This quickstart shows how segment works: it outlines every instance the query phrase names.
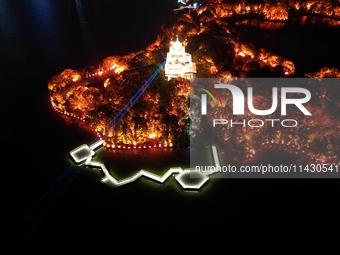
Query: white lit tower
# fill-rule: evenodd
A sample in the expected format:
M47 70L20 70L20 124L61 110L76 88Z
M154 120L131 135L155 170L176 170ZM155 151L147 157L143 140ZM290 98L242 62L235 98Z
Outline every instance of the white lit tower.
M177 35L177 40L175 42L171 42L171 45L168 53L167 54L166 62L164 67L165 71L165 75L170 81L170 79L180 77L188 79L194 78L194 74L197 73L196 68L196 64L192 63L191 54L185 52L185 48L182 43L178 40L178 36Z

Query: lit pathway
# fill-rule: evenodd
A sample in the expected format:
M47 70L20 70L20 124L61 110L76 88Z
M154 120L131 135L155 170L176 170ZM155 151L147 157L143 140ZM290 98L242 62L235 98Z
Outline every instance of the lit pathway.
M159 176L149 172L142 169L132 176L128 178L122 180L118 180L113 176L109 172L104 163L95 161L92 161L93 157L95 154L95 150L103 145L104 140L101 140L90 146L85 144L78 147L70 152L70 154L75 163L79 164L83 162L86 166L98 168L103 172L104 176L101 181L103 183L107 185L112 188L115 188L135 181L143 176L147 178L155 181L159 183L163 183L172 176L175 175L175 178L180 185L184 189L199 190L209 179L209 175L215 174L214 172L206 173L204 174L200 172L193 169L183 169L180 167L173 167L168 170L163 176ZM215 166L220 166L217 150L216 146L212 145L212 152Z

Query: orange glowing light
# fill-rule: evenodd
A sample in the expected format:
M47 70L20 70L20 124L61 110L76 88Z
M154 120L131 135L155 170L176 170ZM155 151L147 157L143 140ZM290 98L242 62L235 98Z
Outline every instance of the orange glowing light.
M79 74L74 74L72 77L72 81L75 82L77 81L81 78Z
M109 84L110 82L110 78L108 78L104 81L104 85L105 89Z
M151 139L155 139L157 136L157 134L155 133L153 133L149 135L150 140Z

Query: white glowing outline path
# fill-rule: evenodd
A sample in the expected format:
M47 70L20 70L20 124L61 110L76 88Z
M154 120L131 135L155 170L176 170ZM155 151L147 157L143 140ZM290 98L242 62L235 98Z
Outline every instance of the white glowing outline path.
M87 166L99 168L101 169L104 175L101 182L107 185L112 188L115 188L133 182L143 176L160 183L164 183L170 176L176 174L175 178L180 185L184 189L190 189L199 190L209 179L209 175L213 174L213 172L203 174L197 171L194 172L201 180L196 184L191 184L187 182L183 179L186 175L191 174L191 169L183 169L180 167L172 167L161 177L147 171L143 170L138 171L136 174L128 178L119 181L111 175L106 167L102 162L92 161L96 149L103 145L104 140L100 140L89 146L84 144L76 148L70 152L70 155L77 164L83 162ZM220 165L216 146L212 145L212 150L214 162L216 167Z

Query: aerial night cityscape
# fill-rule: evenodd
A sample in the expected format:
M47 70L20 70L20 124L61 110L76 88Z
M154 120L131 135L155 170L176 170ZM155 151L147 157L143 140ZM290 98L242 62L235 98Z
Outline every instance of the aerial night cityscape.
M22 149L21 162L27 162L22 168L33 170L9 174L24 195L4 199L10 218L4 231L9 232L4 254L20 254L24 251L46 251L42 243L63 250L69 247L74 252L82 250L70 240L75 236L93 248L104 229L122 234L133 242L145 233L153 240L163 242L175 232L199 237L202 233L229 227L229 220L266 221L268 214L281 216L292 211L320 213L334 210L332 200L340 196L340 66L336 35L340 28L340 0L214 0L192 1L178 0L140 2L136 5L106 0L101 3L88 0L78 0L57 4L33 2L21 10L6 2L0 13L4 21L1 30L4 40L3 74L8 73L6 92L14 93L11 83L20 84L14 95L3 100L3 109L11 109L10 103L21 102L20 110L3 112L2 118L14 123L3 128L3 145L10 151ZM51 235L53 228L67 237L67 245ZM26 35L19 28L25 18L29 18ZM9 153L5 157L12 167L16 160ZM189 221L173 218L178 214L188 215ZM15 71L8 63L20 63ZM111 236L113 243L121 238ZM4 24L14 24L12 30ZM89 228L95 236L89 237ZM24 124L31 123L25 131Z

